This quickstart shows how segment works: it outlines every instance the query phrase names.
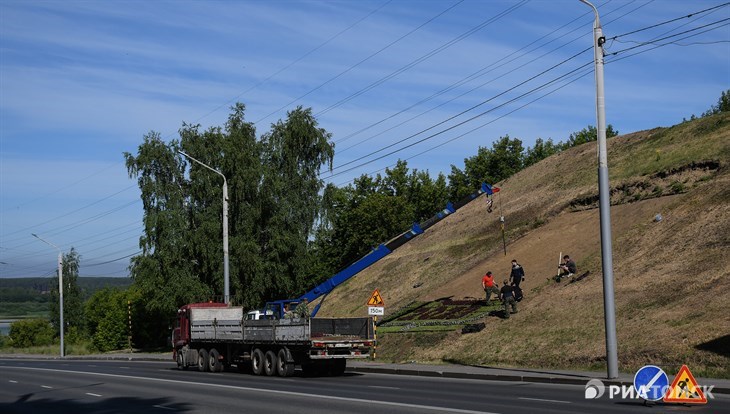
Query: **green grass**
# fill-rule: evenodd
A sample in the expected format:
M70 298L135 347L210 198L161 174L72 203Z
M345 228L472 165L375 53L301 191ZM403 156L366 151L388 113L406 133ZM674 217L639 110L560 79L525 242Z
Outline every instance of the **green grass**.
M22 348L18 348L9 346L0 347L0 352L7 354L20 354L43 355L58 355L60 352L60 343L55 343L55 344L44 346L35 346ZM90 355L98 352L91 346L91 341L83 341L83 342L71 344L67 343L65 345L66 350L65 355Z

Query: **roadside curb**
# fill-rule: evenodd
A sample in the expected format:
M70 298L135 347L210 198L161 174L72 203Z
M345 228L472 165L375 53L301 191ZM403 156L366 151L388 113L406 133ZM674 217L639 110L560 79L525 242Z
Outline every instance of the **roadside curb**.
M467 372L440 371L430 370L408 369L380 367L354 366L348 367L348 371L367 373L375 373L395 375L404 375L428 377L435 377L469 379L510 382L521 382L544 383L574 385L586 385L587 381L594 378L602 381L604 385L632 386L634 381L618 380L610 380L598 377L574 378L559 376L540 376L520 375L465 373ZM712 390L713 393L722 394L730 394L730 387L716 386Z

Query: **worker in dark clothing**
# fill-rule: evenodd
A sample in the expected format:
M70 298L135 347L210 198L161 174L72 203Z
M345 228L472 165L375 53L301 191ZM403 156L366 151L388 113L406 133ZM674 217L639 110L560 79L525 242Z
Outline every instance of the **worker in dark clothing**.
M561 271L559 278L567 277L571 277L577 272L577 268L576 264L568 255L563 256L563 263L559 267Z
M510 279L512 286L519 288L520 283L525 280L524 279L525 274L524 269L521 265L517 263L516 259L513 259L511 263L512 269L511 267Z
M517 313L517 307L513 291L513 287L509 285L509 280L503 280L503 286L500 291L500 297L502 301L504 308L505 317L507 320L510 316L509 308L511 305L512 311L511 313Z

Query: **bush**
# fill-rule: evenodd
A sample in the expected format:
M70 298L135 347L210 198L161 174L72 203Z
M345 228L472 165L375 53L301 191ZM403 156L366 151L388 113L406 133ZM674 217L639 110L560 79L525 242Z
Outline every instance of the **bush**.
M11 324L9 336L11 346L21 348L33 346L43 346L52 344L54 337L54 331L52 326L48 320L44 319L28 319L17 321Z

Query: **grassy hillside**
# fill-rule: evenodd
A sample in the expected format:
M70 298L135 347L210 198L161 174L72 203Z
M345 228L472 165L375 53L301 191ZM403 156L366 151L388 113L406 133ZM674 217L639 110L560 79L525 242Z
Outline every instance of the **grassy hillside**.
M498 184L502 189L496 199L497 211L488 215L483 199L471 203L333 292L323 306L320 315L365 315L365 303L373 289L379 288L387 307L386 315L412 303L442 298L482 298L480 278L489 269L500 279L508 276L510 259L515 258L523 264L528 275L523 285L527 298L520 303L520 312L508 320L487 316L485 330L464 336L457 331L422 333L389 333L381 335L378 356L390 361L455 362L499 366L605 369L605 343L597 184L596 144L590 142L547 159ZM725 113L676 125L615 137L608 141L612 209L613 251L620 370L630 371L648 362L670 367L688 363L696 375L730 377L730 317L726 307L730 300L730 260L726 259L730 238L730 173L730 115ZM545 279L554 275L560 252L576 258L579 270L592 272L584 281L558 285ZM505 215L508 242L506 257L503 253L498 215ZM658 212L664 217L659 223L653 220Z

